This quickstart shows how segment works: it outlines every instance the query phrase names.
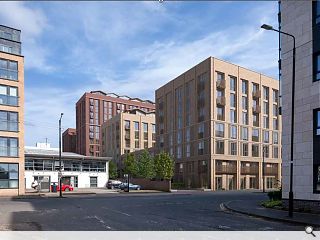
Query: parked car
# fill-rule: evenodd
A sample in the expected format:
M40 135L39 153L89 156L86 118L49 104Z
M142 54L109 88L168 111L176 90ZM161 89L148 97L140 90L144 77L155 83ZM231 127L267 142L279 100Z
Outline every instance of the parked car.
M61 187L62 191L68 192L69 191L73 191L74 189L72 185L64 184L62 182L62 189ZM60 191L60 187L61 186L57 185L57 191Z
M120 186L122 183L121 181L117 180L109 180L107 183L107 188L110 189L120 188Z
M140 185L136 185L131 183L129 183L129 189L132 190L141 190L141 186ZM123 190L127 189L128 185L127 183L124 183L120 185L120 189Z

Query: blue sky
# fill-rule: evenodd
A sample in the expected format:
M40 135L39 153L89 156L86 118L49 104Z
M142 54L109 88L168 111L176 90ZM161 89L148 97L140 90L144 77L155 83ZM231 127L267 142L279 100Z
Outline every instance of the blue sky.
M235 2L225 1L199 2L165 1L161 4L157 1L136 2L35 2L0 2L0 24L7 25L22 30L22 52L25 57L25 137L26 145L33 145L37 142L44 142L46 137L52 146L58 147L58 121L60 113L64 111L63 128L75 127L75 104L85 91L99 90L154 100L154 90L211 55L263 73L270 76L277 78L277 34L260 30L261 23L277 25L277 2Z

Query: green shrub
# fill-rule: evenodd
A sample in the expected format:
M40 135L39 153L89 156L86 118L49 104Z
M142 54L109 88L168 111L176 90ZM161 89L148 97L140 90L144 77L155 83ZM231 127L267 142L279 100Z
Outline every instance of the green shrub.
M282 191L278 190L277 191L273 191L268 193L268 196L270 200L281 200L282 198Z
M282 201L280 200L270 200L262 202L262 206L267 207L265 208L270 208L281 207L282 205Z

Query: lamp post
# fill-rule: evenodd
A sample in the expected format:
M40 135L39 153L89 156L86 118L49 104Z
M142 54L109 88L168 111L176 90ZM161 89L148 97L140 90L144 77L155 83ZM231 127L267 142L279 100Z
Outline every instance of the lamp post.
M293 41L292 70L292 83L291 110L291 135L290 164L290 179L289 200L289 217L293 217L293 198L294 200L293 191L293 156L294 136L294 114L295 86L295 58L296 52L295 37L291 34L275 29L271 26L266 24L264 24L260 27L266 30L270 30L273 31L292 37Z
M61 199L62 195L62 181L61 183L62 175L62 171L61 154L61 122L63 114L64 113L61 113L59 121L59 195Z
M265 193L265 148L263 145L262 158L262 175L263 189L263 193Z

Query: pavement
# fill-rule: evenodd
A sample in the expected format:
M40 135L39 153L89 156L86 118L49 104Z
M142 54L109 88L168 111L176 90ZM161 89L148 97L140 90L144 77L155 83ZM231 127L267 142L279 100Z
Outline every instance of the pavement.
M0 230L9 230L78 231L107 231L111 230L122 231L182 231L230 231L234 230L241 231L304 231L305 225L296 223L280 222L268 219L260 218L232 212L221 207L222 203L230 202L235 199L253 204L258 201L263 201L268 197L264 194L259 194L246 191L228 191L214 192L192 191L179 191L172 193L147 193L111 194L107 193L67 195L63 198L49 197L43 197L19 199L0 198Z
M158 193L161 191L151 190L130 190L130 193L126 192L116 189L113 190L105 188L82 188L72 191L65 192L61 192L64 197L75 195L85 195L114 194L120 194L118 193L125 194L146 193ZM27 190L25 195L21 195L12 198L18 199L33 198L44 197L48 198L49 197L59 197L59 192L40 192L33 190Z
M238 213L245 214L251 216L256 217L283 222L306 225L320 228L320 214L305 213L299 212L294 212L292 217L288 217L288 211L284 210L267 208L261 206L262 201L257 199L252 201L236 200L229 201L222 204L222 206L231 211Z

